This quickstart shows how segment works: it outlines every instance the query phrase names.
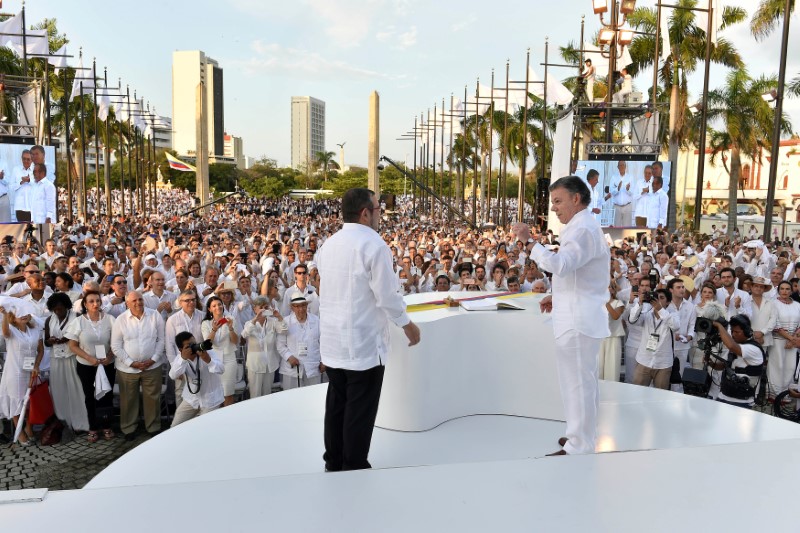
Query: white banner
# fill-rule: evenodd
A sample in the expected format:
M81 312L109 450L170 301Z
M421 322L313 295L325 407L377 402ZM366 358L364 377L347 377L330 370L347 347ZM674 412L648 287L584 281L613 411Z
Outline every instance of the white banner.
M562 177L570 175L571 148L573 127L573 112L570 112L558 121L553 138L553 155L551 165L551 173L550 177L551 183ZM554 234L559 234L562 226L558 219L553 215L551 211L548 212L548 228L553 230ZM548 199L548 210L552 205Z

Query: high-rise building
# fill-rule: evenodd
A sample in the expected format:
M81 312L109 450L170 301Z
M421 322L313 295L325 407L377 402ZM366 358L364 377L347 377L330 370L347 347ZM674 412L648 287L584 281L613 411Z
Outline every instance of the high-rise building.
M224 155L227 160L231 160L239 169L243 170L247 168L246 159L243 153L243 141L241 137L238 137L225 133L224 138Z
M197 135L197 106L196 102L197 86L202 80L205 84L205 114L208 126L208 148L210 160L224 159L224 110L223 71L217 62L198 49L191 51L177 51L173 53L173 89L172 146L181 156L196 157Z
M292 119L291 138L292 149L291 162L292 168L298 169L310 166L314 160L317 152L325 152L325 102L309 96L293 96L291 113Z

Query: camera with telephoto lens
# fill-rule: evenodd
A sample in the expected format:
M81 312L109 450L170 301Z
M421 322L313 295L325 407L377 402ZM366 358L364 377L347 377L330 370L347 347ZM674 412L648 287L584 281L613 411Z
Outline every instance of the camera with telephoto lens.
M211 340L207 339L200 343L195 343L190 345L191 353L194 354L207 351L212 348L213 344Z
M640 293L640 301L643 303L648 303L652 301L655 297L654 291L650 290L646 291L644 291Z
M720 387L721 393L728 397L743 400L747 400L754 396L755 392L755 388L751 385L749 377L745 375L736 374L734 370L730 367L726 367L723 371Z

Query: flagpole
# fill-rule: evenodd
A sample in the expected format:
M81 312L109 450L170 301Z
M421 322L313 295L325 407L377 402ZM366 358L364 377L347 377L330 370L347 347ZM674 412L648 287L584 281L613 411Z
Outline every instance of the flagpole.
M96 58L93 58L92 74L93 82L94 121L95 169L96 193L96 211L99 216L100 212L100 207L102 203L101 196L101 192L99 168L99 121L97 105L97 86L96 63ZM108 212L105 215L110 216Z
M547 104L548 66L549 60L548 56L549 50L549 37L545 38L545 54L544 77L542 127L541 171L541 177L540 186L544 186L546 178L546 157L547 135ZM539 216L535 219L535 224L545 220L547 216L547 192L537 187L537 192L536 196L539 201L534 201L534 211ZM540 227L545 228L544 222Z
M23 76L26 77L28 76L28 67L27 44L27 36L26 11L25 6L23 1L23 4L21 13L22 19L22 30L23 52L22 56L23 62Z
M133 174L131 158L132 158L132 148L134 132L131 123L130 88L129 90L129 85L126 85L126 101L128 109L128 115L127 119L128 123L128 132L127 143L128 147L127 160L128 167L129 185L131 186L130 205L129 211L133 216L136 213L135 208L134 196L132 193L135 186L135 178Z
M121 202L121 214L124 218L126 214L126 192L124 183L124 165L123 142L122 123L118 120L119 118L116 108L115 110L115 118L118 123L118 151L119 155L118 159L120 167L120 180ZM118 78L118 87L121 92L121 78ZM120 109L124 102L120 102Z
M67 171L68 216L67 218L71 220L73 216L73 200L72 165L70 145L70 131L69 108L68 90L67 81L68 69L64 67L64 93L63 97L64 103L64 113L65 131L66 149Z
M521 141L522 143L522 149L520 155L520 175L518 189L517 221L523 221L524 217L525 195L525 178L527 158L527 117L528 105L530 58L530 49L528 49L526 63L526 73L524 94L523 117L523 123L522 125L523 133Z
M83 81L79 81L79 92L81 116L80 117L80 130L81 138L80 142L81 150L81 160L80 164L81 174L80 178L81 188L81 211L84 221L88 223L88 200L86 186L86 175L87 171L86 164L85 120L85 109L83 93Z
M51 119L50 98L49 75L49 62L45 59L44 65L45 67L45 99L46 105L45 109L46 113L47 141L47 145L50 146L52 145L52 134Z
M479 78L476 79L475 100L475 150L473 154L473 169L472 192L472 222L474 226L477 221L477 211L478 207L477 200L477 183L478 161L477 161L479 146L478 122L479 84Z
M467 132L467 95L468 87L465 83L463 106L463 120L462 143L462 155L461 162L462 170L458 193L461 212L463 213L465 210L464 189L465 187L464 183L466 179L466 144L467 140L466 136ZM472 225L475 226L475 221L473 217L472 221Z
M443 194L445 189L444 184L445 177L444 170L444 160L445 138L444 119L441 122L441 140L440 144L441 148L440 159L440 172L441 172L438 192L439 196L447 200L448 208L451 208L448 198ZM443 206L440 206L440 218L444 221L445 215ZM442 102L442 118L444 118L445 100L443 97Z
M496 211L492 211L491 202L492 198L491 189L493 162L493 130L494 108L494 85L495 73L493 67L491 72L489 122L487 130L489 139L489 148L487 184L487 214L483 216L487 220L491 220L497 223ZM499 186L496 191L499 193ZM497 200L499 202L499 196Z
M503 157L501 161L502 167L502 192L501 221L504 228L507 224L507 192L506 188L507 176L508 152L508 138L507 134L508 116L509 86L510 59L507 59L506 68L505 104L505 109L503 133Z
M454 148L453 141L454 143L453 120L453 102L454 94L451 92L449 121L450 128L450 156L448 164L449 177L448 186L448 197L451 207L455 200L453 182L453 156ZM448 210L448 220L452 222L452 211Z
M111 194L110 171L110 150L111 140L110 117L107 113L105 122L106 130L106 137L104 153L104 174L106 201L106 211L110 222L113 216ZM107 67L104 67L104 86L107 94L108 92L107 71Z

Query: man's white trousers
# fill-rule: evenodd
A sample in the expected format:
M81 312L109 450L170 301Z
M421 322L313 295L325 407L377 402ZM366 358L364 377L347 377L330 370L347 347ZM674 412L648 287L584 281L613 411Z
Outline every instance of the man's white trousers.
M589 337L574 330L569 330L555 340L558 376L566 420L566 436L569 440L563 449L569 454L581 454L594 453L597 436L597 414L599 399L597 369L597 360L602 339Z

